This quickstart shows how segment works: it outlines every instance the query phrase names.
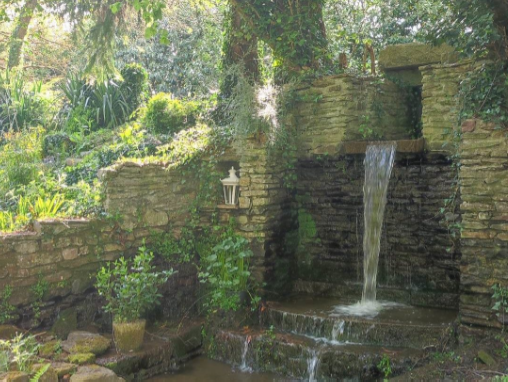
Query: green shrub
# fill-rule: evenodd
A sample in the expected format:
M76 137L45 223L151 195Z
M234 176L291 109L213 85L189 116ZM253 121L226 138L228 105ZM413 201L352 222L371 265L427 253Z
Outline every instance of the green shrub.
M250 293L251 286L249 284L251 274L249 268L250 264L250 260L253 254L249 248L249 244L248 240L241 236L235 234L229 229L223 236L223 240L213 247L211 252L202 251L199 276L200 282L206 285L209 289L210 297L204 305L211 309L219 309L236 311L240 305L240 293Z
M6 131L10 130L19 131L26 128L41 125L45 125L49 119L48 115L49 105L49 101L42 96L42 82L34 83L28 91L22 73L14 75L7 73L5 78L0 77L0 131Z
M10 299L12 295L12 288L9 284L4 289L0 294L0 324L4 324L13 318L13 312L17 309L12 305L10 303ZM1 231L1 226L0 229Z
M146 247L139 247L139 251L132 261L122 257L118 260L114 262L114 266L103 267L97 274L96 287L99 295L106 297L107 305L103 308L107 312L112 313L116 322L131 322L139 319L144 312L158 304L161 296L158 292L158 286L164 283L174 273L172 269L158 273L152 263L154 258L153 253L148 251Z
M42 167L42 142L44 130L40 128L34 128L22 133L20 132L4 133L4 143L0 148L0 195L4 195L20 186L29 184L31 181L39 178L39 174Z
M148 88L148 75L146 70L141 65L133 63L134 64L128 64L123 67L120 73L123 79L123 83L121 85L121 90L125 96L125 99L128 105L129 113L131 113L137 109L142 102Z
M64 133L57 133L51 134L45 136L43 140L42 151L44 156L61 154L65 153L69 153L74 145L68 134Z
M156 133L168 134L169 133L175 133L183 129L194 125L199 111L199 103L192 101L185 101L176 99L172 99L171 95L166 93L158 93L149 100L146 108L142 116L142 121L145 126Z
M120 125L126 121L130 115L133 109L129 105L122 89L122 84L110 79L93 84L89 84L77 75L71 74L60 88L66 99L66 105L63 112L65 121L65 125L71 133L83 128L90 130L94 130L100 128L107 128L111 129ZM127 92L131 89L123 89Z

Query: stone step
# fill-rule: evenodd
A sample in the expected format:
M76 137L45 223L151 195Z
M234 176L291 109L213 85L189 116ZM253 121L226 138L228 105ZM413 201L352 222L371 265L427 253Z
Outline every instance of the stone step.
M263 313L263 323L266 328L272 327L283 332L320 338L324 342L340 342L401 347L420 349L437 346L444 337L449 334L456 316L456 312L447 310L428 308L422 308L400 305L391 307L379 313L376 317L368 318L334 313L333 308L339 302L335 299L316 299L308 300L300 298L298 302L269 302Z
M374 380L383 376L378 366L383 357L389 357L392 376L406 372L422 357L424 352L419 350L368 345L342 344L328 344L303 336L267 330L245 332L219 331L214 338L214 344L210 349L209 355L214 359L231 364L240 371L259 371L276 373L291 378L303 378L311 380L341 380L347 378L354 378L360 380Z

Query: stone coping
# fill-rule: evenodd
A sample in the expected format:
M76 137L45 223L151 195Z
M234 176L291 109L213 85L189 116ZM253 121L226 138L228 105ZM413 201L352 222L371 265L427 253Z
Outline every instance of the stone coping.
M423 153L425 146L425 142L424 138L414 139L396 140L397 145L396 148L397 153ZM371 144L378 144L384 142L391 142L389 141L350 141L343 143L346 154L365 154L367 146Z

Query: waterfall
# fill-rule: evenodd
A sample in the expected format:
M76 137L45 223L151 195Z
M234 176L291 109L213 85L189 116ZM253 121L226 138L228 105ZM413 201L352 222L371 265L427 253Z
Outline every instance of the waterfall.
M395 156L395 142L391 142L372 145L367 146L365 161L364 206L364 237L363 241L364 257L364 284L362 298L362 303L371 302L376 300L376 284L380 246L381 233L385 208L387 200L387 190Z

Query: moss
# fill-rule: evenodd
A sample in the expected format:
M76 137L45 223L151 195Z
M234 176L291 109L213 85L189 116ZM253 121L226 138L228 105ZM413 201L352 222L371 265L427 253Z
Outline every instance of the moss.
M55 340L54 341L50 341L41 345L38 350L38 353L40 357L47 358L52 358L55 354L55 353L60 347L60 342Z
M77 314L75 308L65 310L60 313L52 328L52 332L54 333L57 338L65 340L71 331L76 330L77 326Z
M106 352L110 346L111 342L109 339L99 336L95 337L92 337L77 341L74 345L70 350L70 353L92 353L98 355L102 354Z
M75 353L77 354L72 354L68 356L68 361L74 364L82 365L85 364L94 363L95 361L95 355L92 353Z

